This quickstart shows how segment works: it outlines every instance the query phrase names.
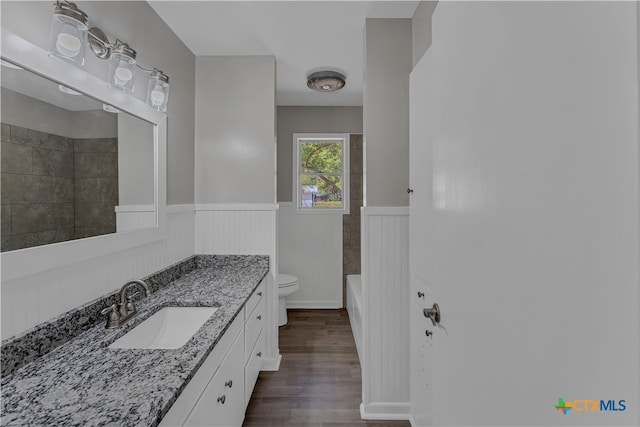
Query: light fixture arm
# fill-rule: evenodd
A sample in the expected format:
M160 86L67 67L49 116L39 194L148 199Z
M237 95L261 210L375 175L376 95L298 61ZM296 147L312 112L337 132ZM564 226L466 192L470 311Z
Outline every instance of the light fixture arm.
M108 38L104 32L100 29L96 27L93 27L88 30L88 38L89 44L91 49L98 58L105 60L110 58L112 49L115 46L109 42Z

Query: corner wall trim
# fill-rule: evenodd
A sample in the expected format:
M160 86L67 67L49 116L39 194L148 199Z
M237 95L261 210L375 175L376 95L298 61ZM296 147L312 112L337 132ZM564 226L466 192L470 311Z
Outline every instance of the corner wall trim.
M195 211L195 205L193 204L182 204L180 205L167 205L166 208L166 213L173 213L188 212Z
M285 306L289 309L338 309L343 307L342 301L287 301Z
M372 216L409 216L409 207L361 207L361 215Z
M279 209L279 204L195 204L195 210L198 211L275 211Z
M282 356L278 350L278 354L277 357L273 358L264 358L263 363L261 371L278 371L281 362Z
M409 420L411 416L410 413L410 403L406 402L379 402L367 404L360 403L360 414L362 419L379 420Z

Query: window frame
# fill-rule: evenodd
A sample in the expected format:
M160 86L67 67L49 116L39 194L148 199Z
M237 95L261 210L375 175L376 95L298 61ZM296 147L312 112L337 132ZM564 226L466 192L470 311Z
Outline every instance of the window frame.
M293 133L293 195L292 200L295 205L295 212L302 214L325 214L342 215L349 214L350 210L349 204L350 198L350 177L349 158L350 134L346 133ZM300 141L311 140L320 141L325 140L329 141L342 140L343 147L342 154L343 161L342 168L343 190L342 188L343 204L341 208L330 208L322 207L300 208L300 185L301 169L299 160L300 152Z

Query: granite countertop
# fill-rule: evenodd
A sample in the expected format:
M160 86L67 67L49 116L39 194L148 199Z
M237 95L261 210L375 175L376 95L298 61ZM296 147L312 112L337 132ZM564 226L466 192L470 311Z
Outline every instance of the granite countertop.
M214 258L210 264L190 272L137 303L138 315L120 328L107 329L100 323L77 337L2 379L2 409L0 423L4 426L156 426L204 361L257 286L268 272L268 256L246 256L220 262ZM219 308L213 315L185 345L178 349L108 349L108 345L165 306L213 306Z

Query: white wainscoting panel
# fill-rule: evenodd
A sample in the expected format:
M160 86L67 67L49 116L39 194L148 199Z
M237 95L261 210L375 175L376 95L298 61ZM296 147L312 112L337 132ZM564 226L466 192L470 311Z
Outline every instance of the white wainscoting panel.
M121 232L143 228L154 227L156 222L156 211L154 205L121 205L115 207L116 217L116 228L117 232Z
M279 272L298 276L299 290L287 298L287 308L343 308L343 218L342 214L297 214L294 203L280 203L280 208L278 216L278 232Z
M143 277L188 257L194 255L194 222L195 214L193 205L167 206L167 220L166 239L138 247L109 254L105 256L88 260L66 267L51 270L2 282L1 297L2 321L2 338L5 339L108 293L115 291L124 283L130 279ZM50 245L51 251L56 251L55 245Z
M408 419L410 411L409 378L409 315L408 311L409 299L409 211L407 207L366 207L361 209L362 229L361 239L362 247L362 319L362 341L364 349L362 357L363 401L361 408L361 416L366 419Z
M196 204L195 233L195 245L197 254L235 254L266 255L270 256L270 269L266 282L265 300L267 305L265 329L266 356L263 362L263 370L278 370L280 357L278 347L277 304L278 300L277 287L275 278L277 274L277 247L276 243L277 229L277 216L278 204Z

